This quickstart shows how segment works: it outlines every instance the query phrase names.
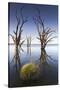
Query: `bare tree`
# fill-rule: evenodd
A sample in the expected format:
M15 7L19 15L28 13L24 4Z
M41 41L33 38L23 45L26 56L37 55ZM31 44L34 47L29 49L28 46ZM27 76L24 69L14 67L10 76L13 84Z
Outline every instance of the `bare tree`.
M27 42L27 47L30 47L31 45L32 40L33 40L31 36L31 33L29 37L26 36Z
M41 45L41 49L45 49L46 46L48 42L49 42L54 38L57 36L53 36L53 33L56 31L52 30L50 29L52 28L45 28L44 20L41 18L40 12L39 8L36 8L38 13L38 16L33 17L34 22L37 27L38 35L37 39L40 41Z
M16 16L17 24L16 29L17 30L13 31L14 35L10 34L9 34L12 38L15 45L16 51L15 49L16 53L14 57L15 57L16 65L18 61L19 62L18 60L19 56L19 47L22 51L22 48L21 47L25 40L22 40L21 42L21 38L23 30L24 29L22 29L24 24L28 21L26 17L24 20L23 13L22 12L24 7L23 6L20 10L20 18L17 14L17 13L16 11Z
M31 57L31 47L33 38L32 37L30 33L30 36L27 37L26 35L27 43L27 53L30 54Z

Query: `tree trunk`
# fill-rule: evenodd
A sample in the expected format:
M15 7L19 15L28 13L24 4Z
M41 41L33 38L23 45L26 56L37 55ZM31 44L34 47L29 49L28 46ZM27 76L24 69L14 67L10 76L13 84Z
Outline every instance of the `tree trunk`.
M43 39L41 42L41 49L45 49L46 45Z
M41 49L45 49L45 47L44 43L41 42Z
M20 68L20 60L18 48L18 45L16 45L16 53L15 57L17 58L15 58L16 70L18 66L17 67L18 63Z

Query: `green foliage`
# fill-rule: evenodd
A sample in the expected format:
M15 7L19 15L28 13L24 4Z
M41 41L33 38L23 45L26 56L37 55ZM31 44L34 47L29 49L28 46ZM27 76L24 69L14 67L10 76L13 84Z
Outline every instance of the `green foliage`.
M24 65L23 65L20 71L20 77L24 80L31 79L32 75L36 74L37 70L37 65L33 63L29 63Z

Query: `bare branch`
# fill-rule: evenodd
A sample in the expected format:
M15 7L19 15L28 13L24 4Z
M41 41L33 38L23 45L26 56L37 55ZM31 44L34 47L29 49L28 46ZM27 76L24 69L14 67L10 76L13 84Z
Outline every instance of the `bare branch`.
M46 33L47 34L49 34L54 32L56 32L50 29L52 28L49 28Z
M21 17L22 21L24 21L23 14L23 12L22 12L24 8L24 6L22 6L20 10Z
M47 36L46 41L47 39L48 41L49 37L50 39L53 33L49 33Z
M20 11L22 22L21 27L20 25L20 30L21 30L24 24L28 21L27 18L24 20L23 13L22 12L24 8L24 7L25 6L21 7Z
M19 48L22 50L23 53L25 51L21 48Z
M40 36L39 26L37 21L36 18L33 18L35 25L36 25L39 36Z
M26 19L27 20L23 20L21 26L20 25L20 30L21 30L23 26L28 20Z
M17 34L15 33L17 32L13 31L15 35Z
M36 8L37 12L38 12L38 16L33 18L34 22L37 27L37 29L39 37L37 37L38 41L39 39L41 43L41 48L45 48L45 47L49 41L50 41L57 36L51 37L51 35L56 31L51 30L51 28L47 28L49 27L45 28L44 23L44 21L41 17L40 13L40 9L38 8Z
M38 40L41 40L39 39L41 38L37 37Z
M16 17L17 23L16 30L16 34L17 36L18 28L20 23L20 19L17 15L17 10L16 13Z
M15 37L13 35L9 34L9 36L11 36L15 44Z
M56 38L56 36L55 36L51 38L46 41L46 44L52 40L54 38Z
M19 44L21 45L26 41L24 40Z
M40 14L40 10L41 9L37 8L36 9L38 13L38 21L41 25L43 29L43 33L44 31L44 19L43 21Z

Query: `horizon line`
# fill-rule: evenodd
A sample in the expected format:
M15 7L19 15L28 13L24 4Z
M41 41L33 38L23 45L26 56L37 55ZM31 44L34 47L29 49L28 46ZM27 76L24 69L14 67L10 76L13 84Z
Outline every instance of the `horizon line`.
M8 43L8 45L16 45L13 43ZM49 45L58 45L58 43L54 44L46 44ZM30 44L33 45L42 45L40 44ZM26 45L28 44L24 44L22 45Z

